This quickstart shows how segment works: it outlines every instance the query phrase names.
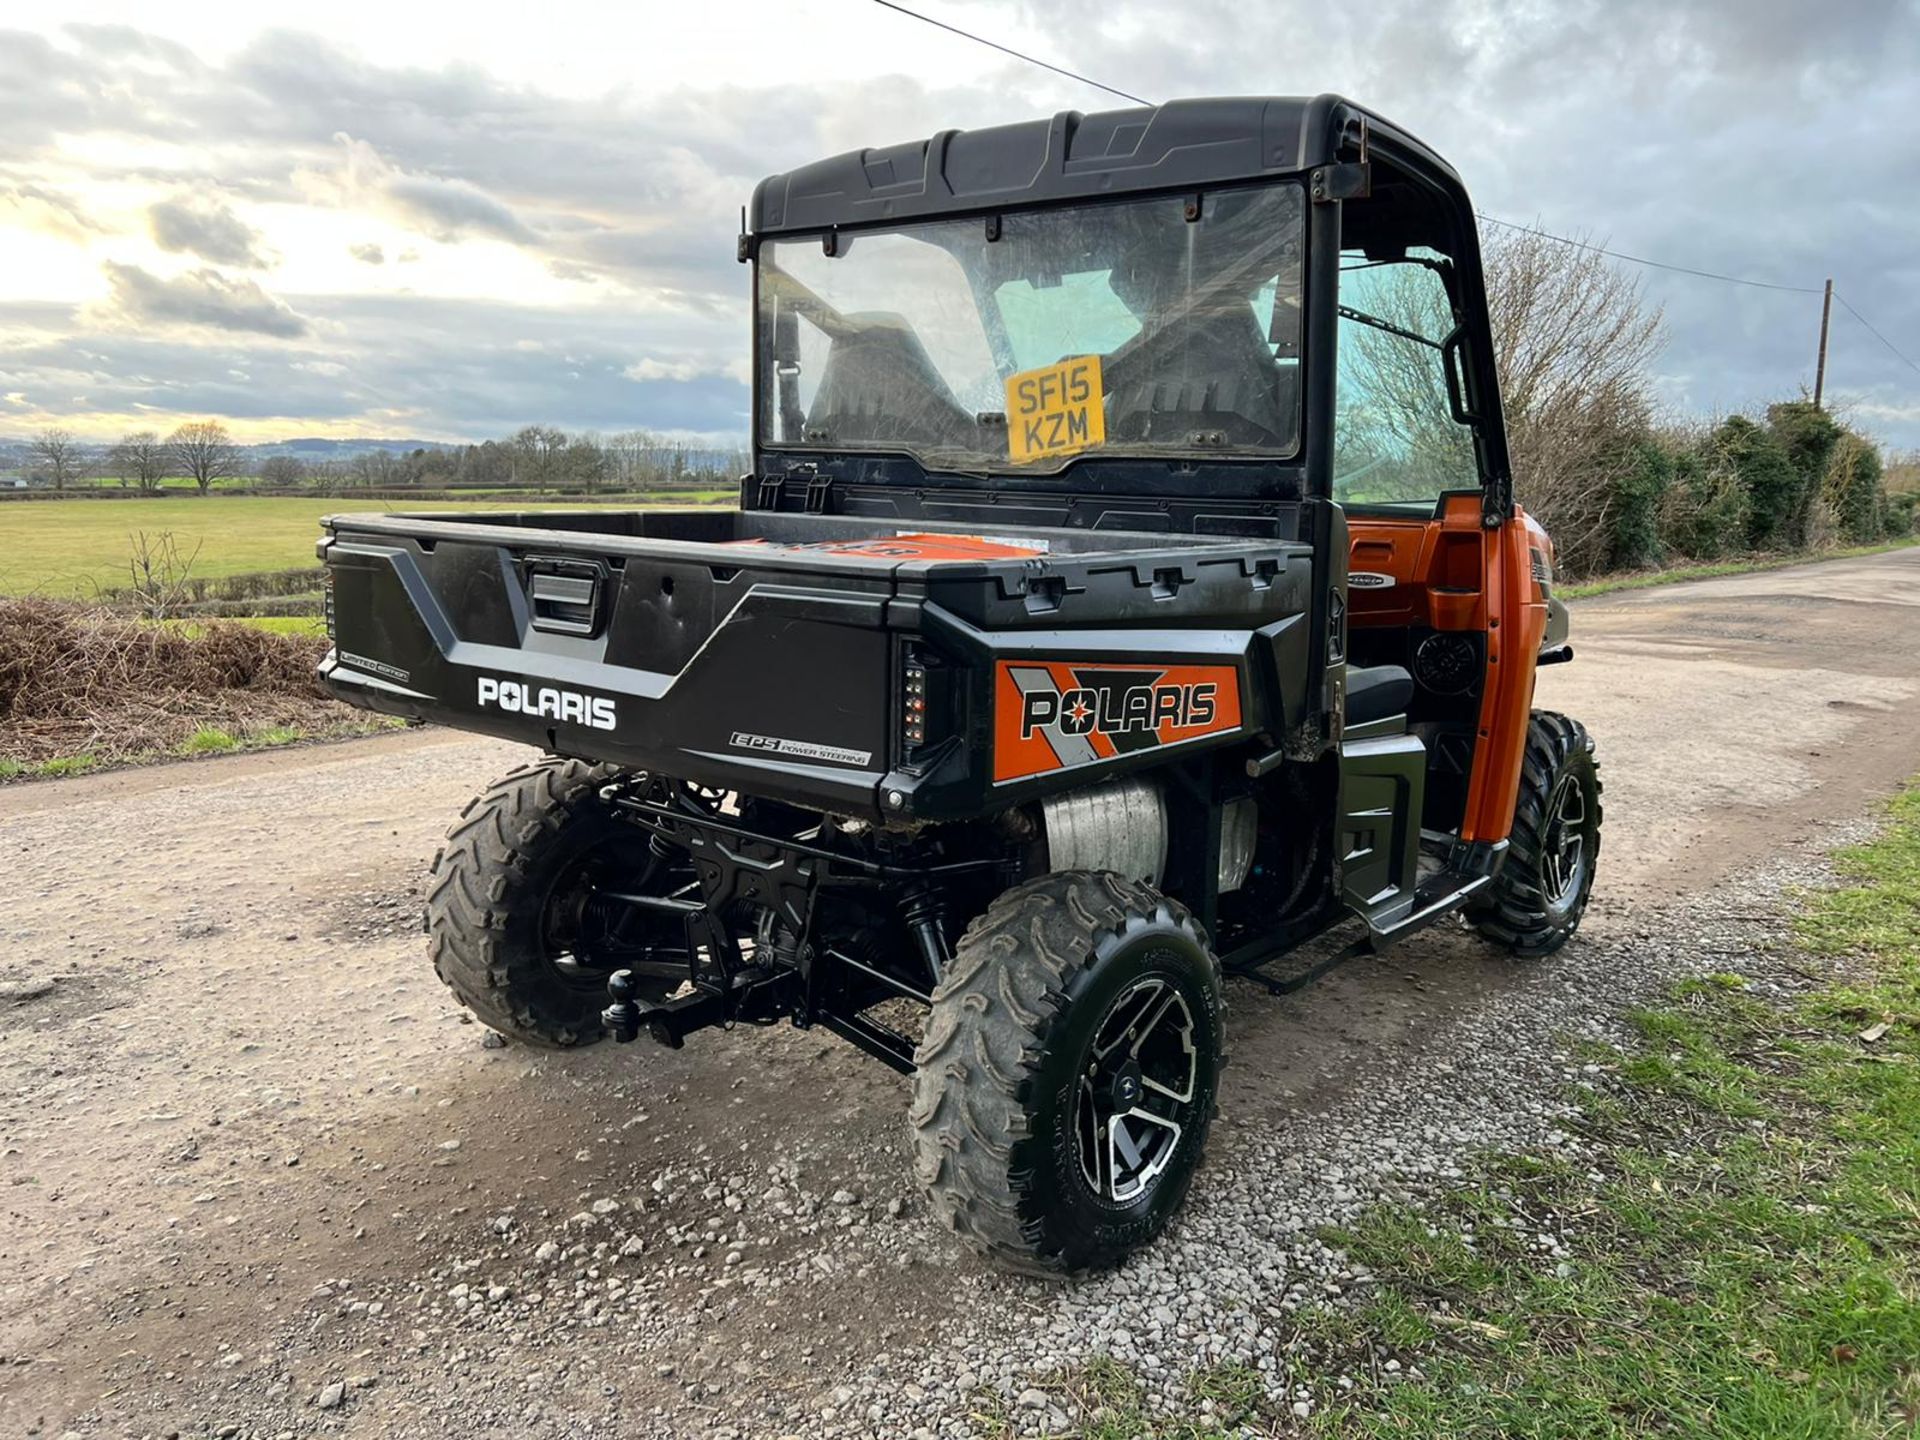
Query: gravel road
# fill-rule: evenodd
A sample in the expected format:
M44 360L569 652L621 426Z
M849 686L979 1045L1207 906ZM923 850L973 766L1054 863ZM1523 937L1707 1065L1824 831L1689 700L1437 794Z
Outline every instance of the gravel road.
M1118 1274L1066 1286L1007 1279L966 1257L927 1223L908 1171L904 1081L825 1036L781 1028L696 1036L681 1053L645 1046L556 1057L488 1043L433 979L417 924L421 875L443 829L474 788L518 759L514 748L439 731L0 789L0 854L9 866L0 950L0 1425L8 1433L102 1435L964 1435L979 1404L1001 1406L1028 1432L1075 1422L1047 1374L1101 1351L1128 1361L1171 1406L1194 1367L1233 1358L1282 1376L1286 1310L1366 1285L1312 1236L1372 1201L1442 1186L1483 1145L1571 1145L1551 1096L1580 1074L1567 1046L1676 973L1761 962L1780 884L1818 874L1818 856L1920 761L1909 709L1920 683L1920 550L1600 598L1575 605L1576 663L1542 672L1540 703L1581 716L1599 741L1608 787L1606 854L1586 930L1552 963L1517 966L1448 927L1281 1000L1236 981L1230 994L1233 1055L1210 1161L1172 1234Z

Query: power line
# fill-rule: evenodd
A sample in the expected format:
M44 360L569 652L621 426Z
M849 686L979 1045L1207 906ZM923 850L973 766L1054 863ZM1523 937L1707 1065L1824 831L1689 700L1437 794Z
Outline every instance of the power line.
M908 8L891 0L874 0L881 6L957 35L1057 74L1140 105L1148 105L1153 103L1078 73L1050 63L987 38Z
M1502 227L1648 267L1754 287L1791 293L1818 294L1819 289L1753 280L1638 257L1511 222L1477 211L1479 219ZM1052 72L1141 105L1152 105L1150 101L1036 57L889 0L874 0L879 5Z
M1768 282L1649 259L1497 218L1480 210L1475 212L1478 218L1490 224L1648 268L1747 287L1792 294L1821 295L1822 288ZM1061 76L1143 106L1153 102L925 14L890 0L873 0L876 4ZM1850 314L1902 362L1920 374L1920 365L1901 351L1836 291L1835 296Z
M1479 219L1506 229L1547 239L1576 248L1597 253L1646 267L1751 287L1797 294L1821 294L1821 287L1807 287L1768 282L1718 273L1639 257L1512 222L1505 221L1481 211L1475 211Z
M1849 303L1837 290L1835 296L1844 308L1872 334L1894 355L1910 368L1920 374L1920 365L1901 351Z

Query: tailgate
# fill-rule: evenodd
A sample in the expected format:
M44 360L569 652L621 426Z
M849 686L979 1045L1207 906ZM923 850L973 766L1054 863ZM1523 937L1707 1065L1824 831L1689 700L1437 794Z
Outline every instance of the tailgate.
M319 551L328 568L328 628L335 647L321 671L332 691L357 705L513 739L565 754L731 787L841 813L871 813L886 765L895 646L885 627L894 567L857 558L788 552L759 547L394 516L332 516Z

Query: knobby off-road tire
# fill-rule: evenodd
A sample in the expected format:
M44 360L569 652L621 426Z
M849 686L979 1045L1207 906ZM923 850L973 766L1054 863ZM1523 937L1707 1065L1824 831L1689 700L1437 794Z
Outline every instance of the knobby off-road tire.
M1220 964L1186 909L1145 885L1104 873L1070 872L1043 877L1004 892L967 930L938 988L918 1052L912 1112L917 1170L937 1215L977 1250L1014 1269L1053 1274L1114 1264L1158 1235L1184 1198L1204 1147L1224 1060ZM1100 1071L1104 1096L1127 1095L1127 1063L1135 1069L1131 1093L1152 1110L1179 1118L1179 1132L1119 1115L1129 1138L1107 1146L1102 1171L1094 1081L1080 1086L1090 1067ZM1137 1143L1158 1167L1136 1194L1120 1179ZM1191 1051L1190 1082L1181 1087L1180 1025L1184 1018ZM1178 996L1150 1025L1147 1013L1167 996ZM1128 1062L1126 1037L1137 1032L1134 1061ZM1142 1085L1155 1074L1164 1088L1149 1093ZM1189 1099L1177 1104L1167 1096L1185 1089ZM1129 1031L1129 1006L1143 1007ZM1097 1062L1093 1052L1104 1042L1109 1054Z
M567 973L552 960L549 906L588 856L608 846L632 847L638 863L644 864L645 839L611 815L598 797L598 789L619 773L615 768L554 757L514 770L470 801L433 861L425 915L435 970L454 995L485 1024L509 1038L535 1047L562 1048L594 1043L603 1037L600 1012L608 1002L603 975Z
M1576 932L1588 903L1599 856L1603 795L1593 741L1580 723L1556 712L1534 711L1531 717L1518 798L1506 862L1479 902L1467 909L1467 920L1480 935L1524 958L1540 958L1556 951Z

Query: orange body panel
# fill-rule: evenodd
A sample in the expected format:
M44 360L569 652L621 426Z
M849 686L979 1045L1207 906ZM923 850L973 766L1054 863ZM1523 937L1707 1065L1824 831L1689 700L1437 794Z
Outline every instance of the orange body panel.
M1360 516L1350 518L1349 624L1354 629L1427 625L1437 630L1478 631L1485 636L1487 665L1477 723L1475 749L1460 837L1467 842L1505 840L1512 823L1530 719L1538 654L1547 621L1546 595L1535 575L1531 551L1547 542L1519 511L1496 530L1483 527L1479 496L1450 496L1439 519Z
M1242 721L1238 674L1233 665L1119 665L1102 662L1024 660L999 662L996 666L993 777L997 783L1108 760L1143 749L1167 746L1239 729Z
M1349 517L1349 624L1355 628L1425 624L1441 630L1482 630L1486 626L1484 553L1487 541L1477 496L1450 496L1441 518ZM1382 576L1392 583L1371 585L1353 577Z

